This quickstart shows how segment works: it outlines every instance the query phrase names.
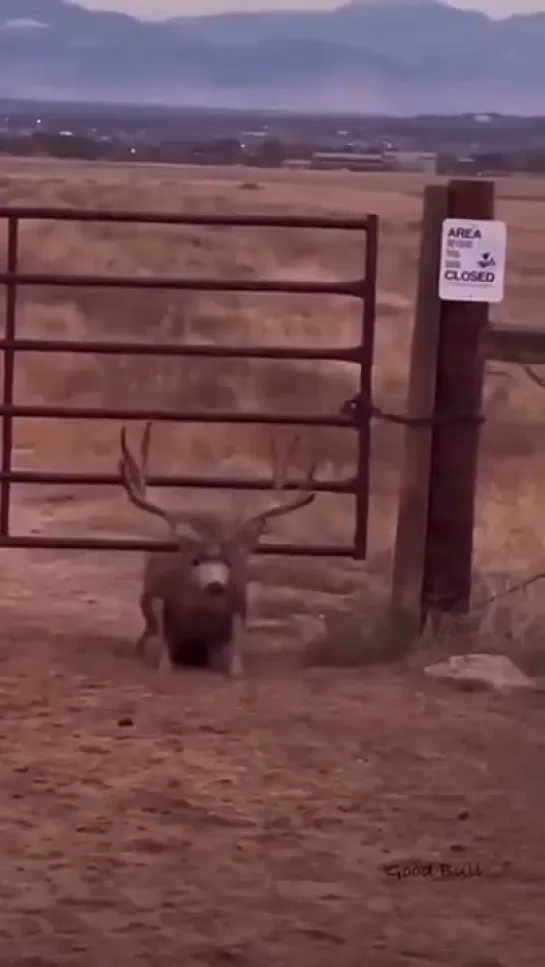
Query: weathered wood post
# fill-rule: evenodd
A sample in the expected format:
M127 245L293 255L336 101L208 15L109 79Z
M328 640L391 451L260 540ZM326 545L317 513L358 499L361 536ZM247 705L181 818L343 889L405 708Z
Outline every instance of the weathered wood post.
M489 307L487 302L443 301L439 300L439 273L441 230L444 218L487 220L494 218L494 184L488 181L453 180L448 186L434 186L426 190L421 246L417 306L412 350L408 415L415 423L406 430L404 471L397 530L392 599L393 609L404 613L419 628L429 612L462 612L468 609L470 599L475 501L484 364L482 334L488 323Z
M435 410L437 364L441 315L441 303L438 293L439 264L442 224L448 213L447 186L434 184L425 189L418 270L418 283L412 339L407 408L407 417L420 423L408 424L405 430L404 455L396 535L392 587L392 611L403 615L404 620L412 625L408 632L418 633L422 623L422 600L425 572L432 446L432 423Z

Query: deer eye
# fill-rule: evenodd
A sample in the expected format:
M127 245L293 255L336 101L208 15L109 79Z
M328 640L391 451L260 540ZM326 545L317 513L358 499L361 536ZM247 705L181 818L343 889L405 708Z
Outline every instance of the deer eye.
M201 562L199 558L198 557L194 557L192 560L191 565L194 569L195 568L199 566Z

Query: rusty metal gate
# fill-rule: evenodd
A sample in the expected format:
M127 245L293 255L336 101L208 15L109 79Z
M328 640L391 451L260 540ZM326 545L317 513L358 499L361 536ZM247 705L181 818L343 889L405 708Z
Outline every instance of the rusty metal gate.
M18 548L141 550L172 545L148 540L112 538L62 537L12 534L10 527L11 484L112 485L119 481L116 474L63 473L13 470L13 420L29 418L179 421L199 423L291 425L325 427L352 427L357 434L357 458L354 479L319 484L317 490L355 495L355 519L354 540L352 546L272 544L259 547L263 553L364 558L366 550L368 506L372 367L376 308L377 216L371 215L353 218L193 215L172 215L161 213L10 207L0 207L0 219L7 225L7 251L5 271L0 273L0 284L5 287L5 325L0 347L3 354L3 380L0 494L0 546ZM19 405L15 398L15 369L18 356L25 352L56 353L65 351L69 353L270 359L295 361L328 360L350 362L359 368L358 406L333 415L284 414L237 412L212 413L199 410L163 410L86 407ZM357 345L341 348L268 347L172 344L17 337L17 294L20 286L52 286L93 288L298 294L350 296L362 302L361 336ZM320 282L139 277L29 273L18 273L19 224L25 220L87 222L210 227L256 227L347 231L362 234L362 277L348 282ZM267 490L271 482L227 477L171 476L150 478L150 486L167 486Z

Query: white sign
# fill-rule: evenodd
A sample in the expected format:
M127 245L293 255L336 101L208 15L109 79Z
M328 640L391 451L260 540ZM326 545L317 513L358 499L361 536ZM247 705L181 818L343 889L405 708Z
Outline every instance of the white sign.
M439 296L441 300L494 303L502 302L504 295L507 236L506 223L495 220L476 220L457 218L448 218L443 221L442 231L439 285Z

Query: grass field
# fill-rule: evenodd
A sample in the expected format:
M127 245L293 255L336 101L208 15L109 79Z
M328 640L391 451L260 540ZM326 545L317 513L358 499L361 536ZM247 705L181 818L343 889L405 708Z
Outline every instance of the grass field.
M160 682L134 662L130 647L140 628L136 601L140 562L132 555L8 552L2 558L4 635L1 644L0 835L5 867L0 943L4 963L46 967L103 963L287 965L302 963L411 967L425 963L457 967L537 967L545 938L538 902L543 880L543 708L537 700L448 693L405 670L302 669L299 653L323 628L322 614L358 611L363 632L387 595L389 558L394 532L402 436L395 426L374 429L370 553L366 564L260 560L255 568L253 639L248 678L240 687L192 674ZM247 172L3 161L0 167L0 204L234 213L378 214L382 222L374 393L380 407L404 410L423 181L419 177L305 173L260 173L256 190L242 190ZM362 272L363 242L342 233L28 222L21 226L20 268L26 271L315 279L353 278ZM342 299L41 288L20 291L18 333L56 336L320 345L353 343L358 331L357 307ZM25 354L17 363L17 402L169 406L334 412L356 390L356 373L346 364L104 358ZM545 449L542 436L545 394L513 366L487 377L476 543L476 593L543 568ZM545 182L521 179L498 182L499 214L509 225L508 297L495 316L505 321L544 322ZM19 534L156 533L112 488L46 488L14 487L12 525ZM153 454L156 471L267 474L268 435L262 428L157 427ZM16 424L16 467L111 472L116 464L119 424L25 420ZM486 644L508 648L539 672L545 647L545 594L539 583L485 617ZM352 500L328 495L278 527L277 534L303 541L350 541L353 532ZM382 867L386 864L480 863L482 876L457 882L387 878ZM319 446L329 476L352 473L354 440L348 431L302 433L309 449ZM232 513L246 497L188 491L164 497L183 509Z

